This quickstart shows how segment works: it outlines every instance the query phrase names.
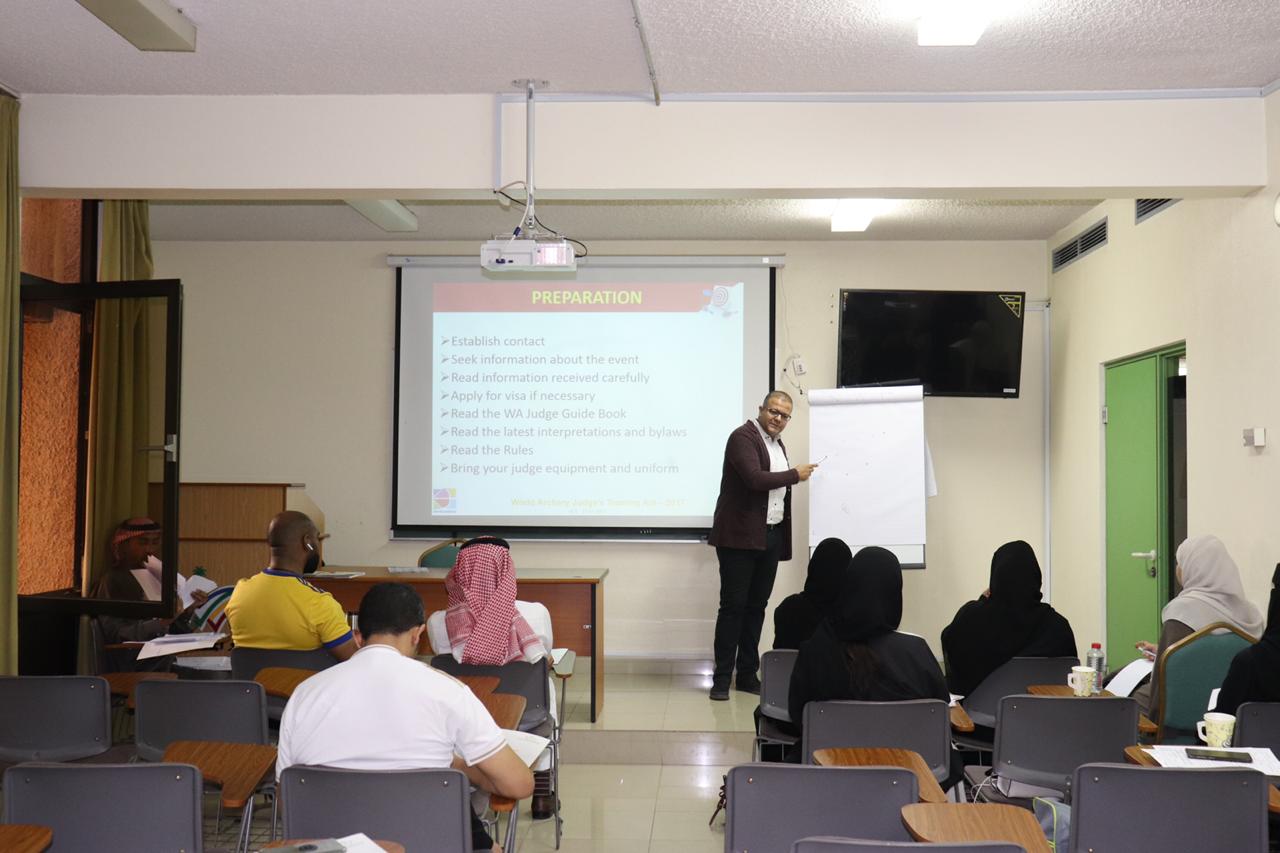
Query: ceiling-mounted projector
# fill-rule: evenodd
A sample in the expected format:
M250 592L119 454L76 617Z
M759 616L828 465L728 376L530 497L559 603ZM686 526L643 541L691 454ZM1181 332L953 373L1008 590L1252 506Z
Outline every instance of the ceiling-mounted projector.
M536 86L547 86L546 81L529 80L513 81L526 93L526 175L524 181L516 181L494 190L495 194L517 202L504 192L508 187L523 184L525 191L524 211L521 223L509 236L500 234L481 244L480 262L483 269L492 272L575 272L577 264L573 241L565 238L558 232L543 225L537 216L533 175L534 155L534 100Z
M515 236L508 238L496 237L481 244L481 264L484 269L494 272L571 272L576 270L576 260L573 245L566 239L543 239Z

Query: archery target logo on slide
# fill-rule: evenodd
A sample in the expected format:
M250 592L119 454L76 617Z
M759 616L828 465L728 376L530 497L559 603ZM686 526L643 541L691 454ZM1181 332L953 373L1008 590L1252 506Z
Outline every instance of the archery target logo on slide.
M707 303L702 310L707 313L727 318L740 314L742 310L742 282L731 285L716 285L708 289L703 290L703 294L707 299Z
M453 514L457 512L457 488L434 488L432 491L432 514Z

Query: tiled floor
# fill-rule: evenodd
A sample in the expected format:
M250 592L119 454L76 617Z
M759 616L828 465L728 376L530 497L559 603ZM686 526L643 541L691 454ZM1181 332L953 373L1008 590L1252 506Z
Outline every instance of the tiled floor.
M732 690L728 702L711 702L708 697L711 667L708 661L609 660L604 679L604 709L595 723L589 721L589 660L580 659L573 675L567 684L565 730L708 732L754 732L753 712L759 703L759 696Z

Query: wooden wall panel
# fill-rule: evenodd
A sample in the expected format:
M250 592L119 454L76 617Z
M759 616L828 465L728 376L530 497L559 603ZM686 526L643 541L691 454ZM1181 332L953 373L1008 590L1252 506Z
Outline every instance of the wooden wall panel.
M182 573L188 575L198 566L204 567L207 576L220 586L233 584L239 579L250 576L266 567L271 556L264 539L256 542L203 540L199 541L179 541L179 566Z

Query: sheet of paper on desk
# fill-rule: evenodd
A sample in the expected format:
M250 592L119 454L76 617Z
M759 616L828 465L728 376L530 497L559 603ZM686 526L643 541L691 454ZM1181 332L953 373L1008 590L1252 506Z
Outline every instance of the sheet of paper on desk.
M213 647L224 635L216 633L194 633L188 634L168 635L156 638L146 642L139 651L136 659L141 660L189 651Z
M553 648L551 651L551 658L553 665L558 665L563 660L564 656L568 653L569 649L565 648Z
M312 573L312 577L322 578L345 579L350 579L364 576L366 572L360 571L338 571L334 572L321 570Z
M958 705L960 701L964 698L963 695L958 694L950 693L949 706L954 706Z
M1146 748L1161 766L1181 768L1214 768L1233 767L1255 769L1271 777L1280 777L1280 761L1269 748L1230 748L1223 751L1248 753L1252 758L1252 763L1238 763L1188 758L1186 754L1187 746L1156 745Z
M348 853L385 853L385 849L377 844L364 833L357 833L355 834L336 839L337 842L342 845Z
M1141 681L1153 671L1154 662L1144 657L1140 657L1121 669L1106 685L1106 689L1114 695L1121 697L1128 697Z
M503 729L502 732L509 746L526 765L532 766L545 749L549 743L549 739L534 734L512 730Z
M388 574L429 574L429 568L425 567L411 566L407 567L395 566L387 567Z

